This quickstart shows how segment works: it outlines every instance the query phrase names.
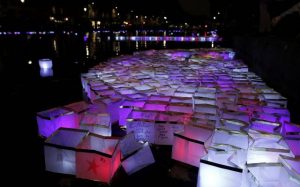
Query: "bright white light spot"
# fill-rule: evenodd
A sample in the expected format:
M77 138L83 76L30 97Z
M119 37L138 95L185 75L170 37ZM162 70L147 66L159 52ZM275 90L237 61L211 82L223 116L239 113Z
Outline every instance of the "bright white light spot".
M215 20L216 18L214 15L213 19Z
M165 21L167 18L168 17L164 17Z
M97 21L97 25L100 25L101 23L101 21Z
M138 16L135 17L138 18Z
M93 5L94 5L94 2L90 3Z
M29 59L28 64L31 65L32 63L31 59L30 61Z
M219 15L220 15L220 12L216 13Z
M148 16L144 16L145 20L147 17Z
M66 16L65 21L68 21L70 19L67 17Z
M84 10L85 13L87 10L87 8L85 6L83 10Z
M20 0L21 3L25 3L25 0Z
M53 21L54 19L53 15L52 17L51 15L50 20Z

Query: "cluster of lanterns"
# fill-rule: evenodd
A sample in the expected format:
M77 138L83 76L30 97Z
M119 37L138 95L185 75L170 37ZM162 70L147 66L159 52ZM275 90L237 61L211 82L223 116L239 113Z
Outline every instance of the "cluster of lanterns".
M46 170L54 172L73 174L80 178L109 182L121 164L127 173L131 174L150 164L155 162L149 145L172 145L172 159L194 166L199 168L198 186L263 186L267 185L276 186L299 186L300 182L300 126L290 122L289 112L287 108L287 99L265 84L260 77L248 71L247 66L240 61L234 59L235 53L229 49L195 49L191 50L169 50L136 52L133 56L123 56L115 58L91 68L88 73L81 74L82 86L90 101L83 101L41 112L37 116L40 135L48 138L45 142L45 150ZM118 125L127 132L127 136L120 138L113 138L112 125Z

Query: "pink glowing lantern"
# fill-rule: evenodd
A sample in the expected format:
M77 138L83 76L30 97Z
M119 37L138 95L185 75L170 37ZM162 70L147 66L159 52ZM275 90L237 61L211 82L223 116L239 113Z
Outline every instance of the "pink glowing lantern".
M149 102L149 101L145 103L143 107L143 110L156 111L166 111L167 105L167 103L163 102Z
M76 175L76 148L78 145L88 133L88 132L84 130L74 129L60 128L52 134L45 142L44 144L45 166L46 170L51 172L67 174Z
M82 142L77 146L78 150L76 153L76 177L86 179L97 181L105 183L110 183L111 180L121 163L120 156L120 151L118 143L119 143L119 139L113 138L105 137L91 133L84 138Z
M148 143L140 143L135 140L135 137L133 133L130 133L124 137L120 142L120 146L122 161L122 165L127 174L131 175L132 174L155 162L153 155Z
M75 116L76 126L79 127L80 125L80 121L81 121L84 114L84 112L86 112L89 108L89 104L87 102L83 101L79 101L79 102L70 103L70 104L64 106L64 108L70 111L73 111Z
M39 134L40 135L47 138L48 137L55 131L59 128L61 127L72 128L79 128L78 124L76 120L76 116L74 112L63 108L54 108L45 111L39 112L37 114L37 122L38 126Z
M187 125L184 129L184 132L174 134L174 138L172 150L172 159L191 165L197 167L199 167L199 162L200 158L201 158L207 154L207 150L206 149L209 145L209 141L208 141L212 134L213 130L210 128L198 126Z

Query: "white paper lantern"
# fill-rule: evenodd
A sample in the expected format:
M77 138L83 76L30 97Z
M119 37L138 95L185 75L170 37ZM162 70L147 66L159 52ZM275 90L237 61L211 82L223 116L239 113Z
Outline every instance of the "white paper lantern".
M48 69L52 68L52 64L53 66L52 61L51 59L40 59L39 61L39 65L41 69Z

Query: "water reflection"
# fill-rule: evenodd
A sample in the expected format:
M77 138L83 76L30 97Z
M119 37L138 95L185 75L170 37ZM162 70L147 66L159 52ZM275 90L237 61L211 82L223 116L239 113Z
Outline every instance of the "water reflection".
M1 67L7 68L9 73L9 68L20 67L20 62L25 62L26 67L22 68L18 68L20 77L29 74L40 77L39 73L43 76L46 76L46 72L50 75L57 77L64 76L68 76L77 72L85 68L86 69L102 61L106 61L108 58L124 54L131 54L138 50L156 49L177 48L189 48L212 47L212 42L208 42L209 38L205 38L190 36L179 36L175 34L170 37L167 31L153 31L149 32L135 30L131 31L121 32L116 33L110 32L92 32L82 33L70 32L54 33L48 34L44 32L29 32L28 34L12 35L1 35L0 38L1 45L0 56L8 58L2 58ZM52 71L46 70L42 70L39 72L40 68L36 68L36 62L44 57L52 59L55 61L55 67ZM14 51L20 51L19 55L15 55ZM196 42L199 40L207 41L205 42ZM215 41L213 48L218 44ZM30 66L27 64L33 64ZM55 71L53 75L53 70Z
M40 76L43 77L52 77L53 75L53 69L51 68L40 68Z

